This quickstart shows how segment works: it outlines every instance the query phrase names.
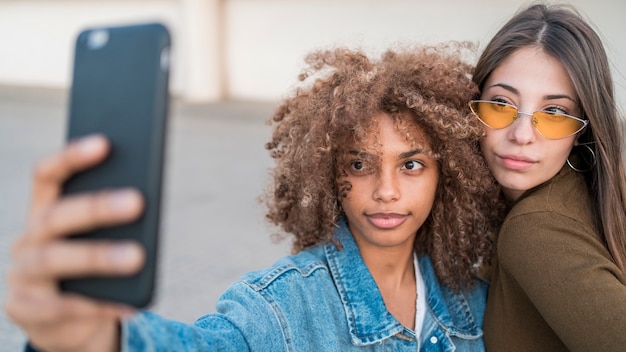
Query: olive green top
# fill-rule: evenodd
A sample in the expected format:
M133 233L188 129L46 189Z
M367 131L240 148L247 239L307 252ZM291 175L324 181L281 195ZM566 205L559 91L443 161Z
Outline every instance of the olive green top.
M551 180L525 193L517 202L507 216L497 238L498 259L492 264L491 282L484 322L485 342L488 351L626 351L626 279L613 261L592 220L592 204L584 178L566 166Z

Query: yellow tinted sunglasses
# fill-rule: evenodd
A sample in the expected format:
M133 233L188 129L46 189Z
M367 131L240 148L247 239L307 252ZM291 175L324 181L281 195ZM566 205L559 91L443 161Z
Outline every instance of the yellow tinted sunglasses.
M501 129L510 125L522 114L531 116L533 125L539 133L549 139L560 139L568 137L577 133L587 126L589 121L565 114L542 110L529 113L519 111L517 107L506 103L493 101L473 100L469 104L472 111L482 123L491 128L496 129Z

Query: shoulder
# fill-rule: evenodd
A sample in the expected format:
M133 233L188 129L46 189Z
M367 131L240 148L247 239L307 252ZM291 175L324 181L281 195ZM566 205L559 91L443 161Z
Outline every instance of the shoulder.
M296 280L301 280L311 276L317 271L321 271L328 272L328 267L322 246L318 246L304 250L296 255L283 257L268 268L247 273L239 281L256 291L260 291L274 284L279 280L289 277L291 281Z
M437 296L447 301L448 305L455 305L460 303L465 305L469 305L480 309L484 308L485 301L489 290L489 283L479 277L475 276L468 287L460 290L453 290L445 285L441 284L438 279L429 256L426 255L419 258L419 266L429 296L434 298Z
M262 317L275 316L277 311L286 312L300 312L308 306L306 302L313 301L319 295L336 295L336 290L323 255L323 249L315 248L303 251L296 255L284 257L268 268L247 273L223 292L217 303L217 311L232 317L249 317L251 312L256 312L251 316Z
M555 177L543 184L527 192L513 207L509 213L505 221L516 217L525 216L531 216L535 214L547 213L569 217L578 221L592 223L592 201L588 187L582 175L576 173L568 168L563 168Z
M562 237L549 236L558 233L568 236L577 236L592 237L600 241L599 234L594 223L592 201L589 190L582 176L568 169L564 169L551 180L525 194L513 207L507 216L502 225L498 239L498 247L512 240L511 244L522 244L515 241L526 241L532 239L538 241L555 241L562 242Z
M420 270L422 273L427 292L427 300L432 312L446 329L463 331L468 335L480 334L480 329L483 317L489 285L487 282L477 277L475 277L469 287L458 290L454 290L440 283L435 274L430 258L422 255L419 259Z
M439 290L445 290L450 291L446 286L441 284L436 275L432 261L429 255L420 255L418 258L419 267L423 278L426 284L429 285L437 286ZM461 291L471 294L475 293L479 295L486 294L489 287L489 283L477 275L475 275L472 280L468 288Z
M244 334L256 337L268 338L265 333L281 336L287 331L299 327L304 316L314 319L318 317L327 317L336 312L341 312L341 302L326 262L323 248L316 247L311 249L307 249L296 255L284 257L268 268L248 273L239 280L231 285L219 298L217 304L218 315L210 314L204 320L209 321L227 319L233 326L244 327ZM252 330L258 332L248 332L249 326L261 326ZM317 309L311 310L314 305Z
M588 189L582 177L571 171L563 171L552 180L529 193L515 205L506 218L501 228L497 241L498 262L511 270L541 270L548 266L565 265L574 259L592 256L603 260L611 258L593 220L593 209Z

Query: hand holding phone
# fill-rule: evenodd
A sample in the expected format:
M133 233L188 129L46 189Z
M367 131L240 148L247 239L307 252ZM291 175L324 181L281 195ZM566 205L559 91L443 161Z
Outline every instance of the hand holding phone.
M113 245L101 245L100 241L91 241L79 243L65 239L70 234L98 227L127 223L136 219L141 215L143 208L142 197L136 191L120 190L109 192L89 192L69 197L61 196L59 191L70 175L97 165L105 159L110 149L110 144L99 135L73 141L61 150L50 155L38 162L33 173L30 202L25 225L13 244L10 266L7 270L5 304L7 316L27 334L30 342L42 350L91 350L94 345L104 350L114 350L119 340L119 321L130 314L128 307L102 300L87 300L79 295L67 294L58 290L59 278L63 278L106 273L110 275L126 275L136 272L144 263L144 251L139 244L127 241Z
M100 229L72 236L73 240L132 240L140 244L146 253L145 266L136 275L119 277L96 277L74 278L61 281L60 286L62 290L75 292L99 299L124 303L137 307L144 307L151 302L155 285L163 163L167 120L170 37L167 29L161 24L153 23L137 25L88 29L80 33L76 42L67 139L71 140L83 136L96 133L102 134L110 141L110 153L103 162L91 169L76 174L65 183L63 192L67 195L91 191L136 188L144 198L144 212L138 220L126 225Z

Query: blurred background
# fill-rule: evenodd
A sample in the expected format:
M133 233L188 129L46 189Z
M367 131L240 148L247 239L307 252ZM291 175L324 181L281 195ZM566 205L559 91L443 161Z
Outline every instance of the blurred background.
M263 147L271 129L265 124L276 104L295 85L305 54L313 49L346 46L377 53L390 46L414 42L432 43L450 40L468 40L483 46L501 25L525 2L506 0L126 0L0 0L0 271L4 276L8 265L11 244L23 225L28 201L30 174L35 161L61 147L64 141L67 97L70 82L74 40L80 30L97 26L159 21L169 26L173 41L171 86L172 100L163 207L161 256L156 299L152 309L173 319L191 322L204 313L211 312L220 293L242 273L269 265L279 257L289 253L289 241L275 242L263 218L263 209L257 200L264 190L271 161ZM570 0L590 20L604 40L612 65L619 105L626 107L626 25L623 19L626 2L619 0ZM24 335L0 312L0 351L16 351L24 341ZM4 278L0 282L0 301L4 301L6 289Z
M73 44L78 31L86 27L142 21L161 21L171 29L173 40L172 93L185 101L207 103L225 99L236 100L274 101L280 98L295 80L305 53L316 48L340 45L376 50L402 42L434 42L446 40L469 40L483 45L524 1L515 0L202 0L0 0L0 84L67 89L70 79ZM622 39L626 26L622 18L626 10L626 2L619 0L570 0L597 28L605 40L606 46L615 68L626 68L626 40ZM623 104L626 83L623 73L616 73L620 100Z

